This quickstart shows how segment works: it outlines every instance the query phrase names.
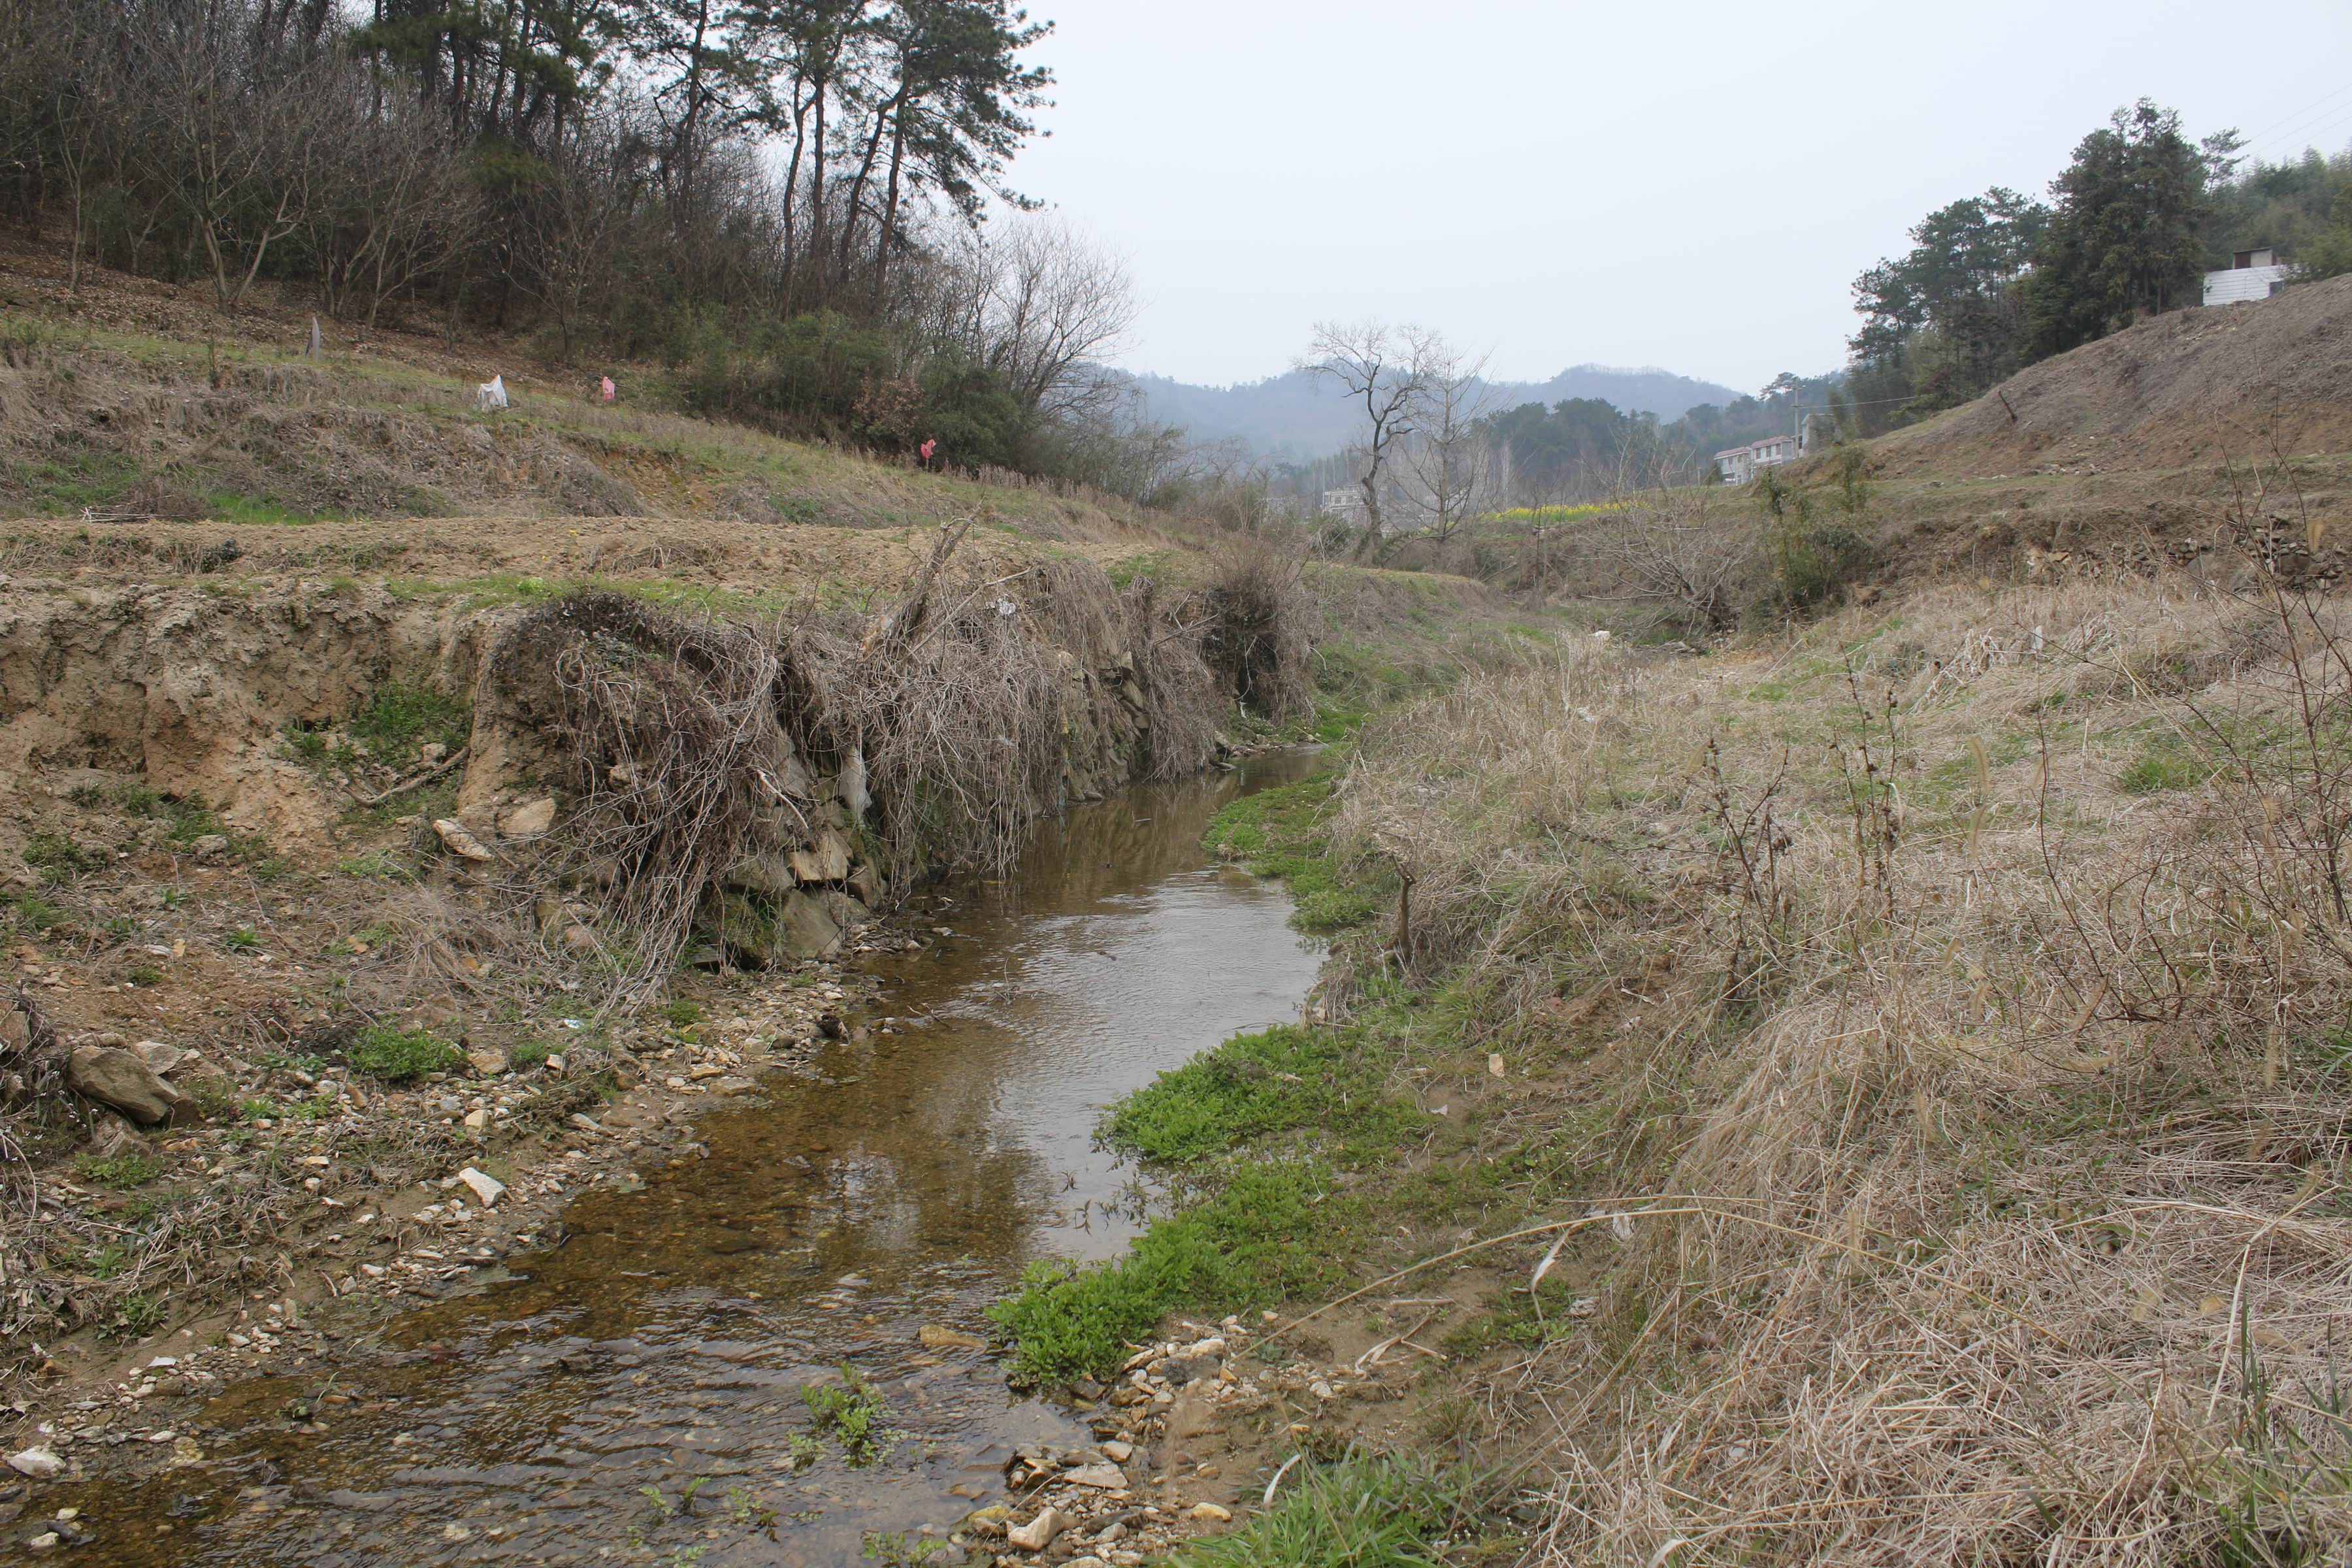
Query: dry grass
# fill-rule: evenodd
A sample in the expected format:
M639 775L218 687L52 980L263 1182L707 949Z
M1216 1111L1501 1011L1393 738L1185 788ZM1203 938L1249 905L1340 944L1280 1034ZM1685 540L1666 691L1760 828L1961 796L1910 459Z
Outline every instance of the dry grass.
M1412 879L1412 931L1390 963L1461 978L1487 1039L1580 1089L1586 1108L1557 1157L1637 1217L1578 1233L1601 1305L1587 1325L1507 1372L1491 1391L1496 1415L1552 1487L1542 1560L1557 1563L2334 1562L2352 1537L2352 1437L2337 1392L2336 1343L2352 1339L2347 1131L2338 1069L2351 970L2335 890L2342 870L2347 626L2336 607L2263 593L2235 595L2149 586L1929 591L1895 612L1850 610L1788 639L1706 659L1655 660L1601 643L1566 659L1472 680L1382 727L1340 796L1341 842L1396 860Z

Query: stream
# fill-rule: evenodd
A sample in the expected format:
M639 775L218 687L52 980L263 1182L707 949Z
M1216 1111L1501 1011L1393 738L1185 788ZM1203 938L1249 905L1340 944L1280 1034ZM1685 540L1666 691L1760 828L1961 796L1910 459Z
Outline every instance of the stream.
M317 1392L320 1377L258 1378L231 1387L205 1408L207 1460L115 1489L79 1521L97 1540L59 1555L74 1563L361 1565L467 1563L833 1565L856 1563L868 1536L943 1529L1003 1492L1001 1468L1020 1444L1084 1445L1091 1436L1066 1409L1011 1393L994 1360L925 1327L971 1333L1034 1258L1114 1257L1138 1231L1144 1195L1133 1171L1094 1146L1090 1131L1106 1104L1239 1029L1295 1018L1320 963L1318 949L1289 930L1284 891L1207 861L1199 846L1211 813L1241 793L1304 776L1312 756L1280 752L1220 776L1130 788L1040 825L1007 879L948 884L950 938L866 962L883 985L873 1009L905 1031L835 1042L805 1068L772 1076L758 1102L709 1114L695 1131L709 1154L656 1171L635 1190L585 1193L564 1211L562 1245L509 1258L504 1278L388 1321L377 1352L353 1356L315 1423L289 1423L287 1404ZM856 1465L834 1439L812 1460L808 1384L841 1385L846 1363L886 1403L887 1454Z

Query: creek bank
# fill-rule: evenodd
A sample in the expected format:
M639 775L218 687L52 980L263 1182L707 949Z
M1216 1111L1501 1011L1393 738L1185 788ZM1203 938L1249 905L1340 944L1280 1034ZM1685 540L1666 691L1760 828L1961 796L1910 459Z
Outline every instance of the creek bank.
M219 584L0 582L0 758L15 770L12 956L26 990L19 1039L0 1035L0 1108L39 1167L9 1167L27 1222L1 1241L12 1273L33 1282L5 1307L11 1377L104 1333L134 1339L177 1330L235 1296L283 1297L337 1258L313 1250L334 1219L420 1177L438 1181L519 1130L590 1141L605 1098L745 1088L748 1071L821 1038L816 1008L673 1089L645 1058L667 1046L659 995L676 963L823 977L841 957L937 936L879 934L879 920L919 882L956 863L1003 856L1026 822L1144 774L1185 773L1215 760L1221 682L1202 658L1208 619L1179 620L1192 600L1119 591L1084 559L1042 558L992 539L966 560L944 530L899 596L861 621L813 613L780 634L732 619L689 620L640 595L604 590L496 602L397 592L393 584L243 578ZM442 1079L369 1069L355 1054L385 1030Z
M624 1526L643 1526L652 1563L710 1537L718 1562L849 1562L866 1535L945 1533L971 1510L1013 1500L1008 1461L1102 1445L1058 1409L1003 1397L1003 1373L980 1352L984 1309L1041 1249L1097 1257L1118 1247L1132 1223L1117 1163L1091 1155L1088 1131L1102 1104L1185 1052L1259 1018L1295 1012L1318 955L1285 936L1279 891L1202 864L1197 833L1214 803L1296 764L1268 758L1231 775L1152 786L1040 825L1013 877L925 890L831 999L843 1035L764 1078L761 1103L719 1097L684 1142L653 1145L602 1184L571 1181L561 1228L541 1224L538 1253L451 1280L448 1297L385 1319L353 1301L311 1305L290 1328L261 1303L185 1364L199 1372L257 1366L264 1373L185 1393L165 1367L110 1392L104 1412L65 1412L77 1427L100 1421L121 1440L75 1437L59 1451L81 1474L37 1486L15 1530L50 1530L67 1507L112 1562L164 1562L235 1548L284 1562L394 1542L495 1541L548 1562L598 1545L629 1556ZM794 1005L793 976L740 974L690 983L717 1029L779 997ZM1142 1448L1129 1507L1241 1510L1185 1462L1181 1489L1161 1488ZM701 1504L659 1458L682 1443L709 1483ZM1125 1526L1146 1542L1213 1523L1204 1516ZM422 1237L450 1267L470 1261L455 1228ZM657 1529L644 1502L646 1482L671 1498ZM522 1177L485 1222L493 1223L535 1187ZM802 1426L803 1403L836 1424Z

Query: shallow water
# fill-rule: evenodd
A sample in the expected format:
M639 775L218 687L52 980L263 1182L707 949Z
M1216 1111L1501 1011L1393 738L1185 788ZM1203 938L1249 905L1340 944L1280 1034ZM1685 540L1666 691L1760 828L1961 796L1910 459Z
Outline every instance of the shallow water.
M776 1075L762 1103L714 1114L697 1128L710 1154L652 1174L641 1190L583 1194L564 1212L565 1244L509 1259L512 1277L392 1320L375 1353L336 1375L356 1404L324 1406L324 1432L291 1431L284 1406L320 1391L320 1377L255 1379L215 1399L198 1422L228 1430L205 1463L85 1499L82 1523L100 1538L70 1554L77 1563L375 1564L472 1563L855 1563L868 1532L916 1532L1001 1496L1000 1468L1017 1444L1088 1440L1068 1412L1009 1394L997 1366L977 1351L923 1351L917 1332L929 1323L971 1331L1034 1258L1112 1256L1135 1232L1134 1174L1091 1144L1090 1130L1107 1102L1238 1029L1295 1017L1320 955L1288 929L1281 889L1207 863L1198 846L1211 812L1241 792L1303 775L1309 757L1261 758L1232 775L1131 789L1040 826L1010 879L950 887L952 938L873 963L885 984L876 1009L907 1029L832 1046L804 1072ZM849 1363L887 1402L888 1457L853 1467L835 1445L795 1472L791 1442L812 1429L802 1389L839 1380Z

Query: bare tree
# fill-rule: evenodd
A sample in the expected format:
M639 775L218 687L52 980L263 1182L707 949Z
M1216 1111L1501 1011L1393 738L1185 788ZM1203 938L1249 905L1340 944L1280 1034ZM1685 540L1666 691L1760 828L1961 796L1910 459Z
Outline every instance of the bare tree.
M350 125L336 149L329 199L316 203L307 239L319 273L322 306L332 315L362 315L373 327L386 301L453 258L467 242L481 204L442 115L404 94L384 102L373 116Z
M1430 362L1442 344L1434 332L1412 326L1395 327L1370 321L1354 324L1318 322L1301 368L1338 383L1350 399L1363 405L1364 426L1360 449L1365 460L1359 484L1364 494L1369 527L1359 553L1368 551L1386 530L1381 498L1386 468L1400 445L1416 430Z
M289 47L266 36L236 6L142 7L124 38L133 77L123 97L143 106L142 122L133 130L131 153L186 220L205 255L221 310L233 310L261 271L269 248L305 225L347 101L340 79L345 68L330 50Z
M1440 543L1447 540L1483 503L1494 468L1494 454L1483 421L1495 401L1482 378L1486 359L1467 360L1433 336L1428 340L1416 406L1414 434L1402 448L1401 489L1406 501L1428 520L1429 533Z
M1118 388L1096 373L1097 365L1123 339L1138 314L1130 281L1120 258L1090 244L1070 226L1051 217L1018 217L977 252L987 279L984 356L1031 421L1054 422L1083 418Z

